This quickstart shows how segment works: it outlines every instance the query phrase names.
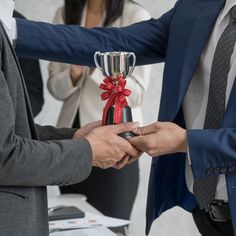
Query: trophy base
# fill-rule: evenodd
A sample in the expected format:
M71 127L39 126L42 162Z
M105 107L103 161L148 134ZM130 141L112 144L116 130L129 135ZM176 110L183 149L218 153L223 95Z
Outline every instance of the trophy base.
M136 134L131 131L127 131L129 132L126 132L118 134L119 136L125 139L126 139L137 136Z
M133 121L132 116L131 108L128 106L127 106L123 108L122 117L122 123L132 122ZM110 107L112 108L109 108L107 118L106 124L109 125L114 125L113 121L114 115L114 107ZM126 139L129 138L137 136L136 134L131 131L127 131L127 132L120 133L119 136Z

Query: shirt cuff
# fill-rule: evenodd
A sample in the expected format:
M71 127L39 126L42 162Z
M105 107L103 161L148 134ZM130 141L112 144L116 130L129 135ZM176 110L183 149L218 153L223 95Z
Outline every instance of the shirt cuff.
M190 155L189 146L187 144L187 156L189 164L190 166L191 164L191 160Z

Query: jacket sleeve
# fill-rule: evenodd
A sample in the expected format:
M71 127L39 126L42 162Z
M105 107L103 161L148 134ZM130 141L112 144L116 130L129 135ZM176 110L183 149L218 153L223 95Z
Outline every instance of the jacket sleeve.
M127 88L131 90L132 92L128 99L128 103L129 103L131 107L137 107L142 105L143 103L144 95L145 91L147 91L150 79L151 68L150 64L145 66L137 66L131 75L127 80ZM141 7L139 7L139 10L134 11L132 15L132 16L125 17L129 18L129 20L128 24L130 25L141 21L148 20L151 18L149 13L144 9Z
M43 141L52 140L59 140L72 139L74 134L77 129L69 128L56 128L52 126L41 126L37 124L35 124L38 136L39 136L39 140Z
M137 57L137 65L151 64L164 61L168 42L169 26L177 6L165 14L159 19L153 19L134 24L130 26L119 28L106 28L102 27L98 28L88 29L76 25L53 25L49 24L17 19L17 32L18 38L16 48L18 55L24 57L30 57L39 58L52 61L66 62L72 64L86 65L90 67L95 67L93 57L95 51L133 51Z
M187 132L188 142L188 146L194 178L201 178L206 176L226 174L229 173L236 172L236 128L222 128L220 129L198 130L188 130Z
M40 141L21 136L15 133L15 113L9 90L3 72L0 70L0 119L1 123L0 130L0 185L3 186L34 186L32 187L51 185L62 185L71 184L82 181L90 174L92 162L92 151L89 143L86 139L76 140L69 140L67 139L59 141ZM59 130L59 132L54 131L52 136L47 135L47 138L40 137L43 139L62 137L62 133L66 133ZM72 134L72 130L65 135L68 139Z

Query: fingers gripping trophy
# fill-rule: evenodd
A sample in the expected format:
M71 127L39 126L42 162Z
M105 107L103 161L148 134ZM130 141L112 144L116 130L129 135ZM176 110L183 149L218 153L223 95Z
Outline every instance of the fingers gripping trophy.
M132 73L135 67L136 59L136 55L132 52L95 52L94 58L96 66L102 73L105 78L100 86L100 88L105 91L101 94L101 98L103 101L107 100L106 104L103 111L103 115L102 119L103 125L119 124L121 123L132 122L132 114L131 109L128 105L126 98L130 96L132 90L126 89L126 80ZM133 132L120 133L120 137L127 138L135 136Z

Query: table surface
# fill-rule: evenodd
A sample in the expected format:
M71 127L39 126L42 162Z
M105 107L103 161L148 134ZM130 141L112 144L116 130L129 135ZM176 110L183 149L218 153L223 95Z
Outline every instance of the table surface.
M48 200L48 207L53 207L59 205L71 206L75 206L85 212L91 212L93 213L102 215L102 213L100 212L86 201L86 199L83 195L77 194L65 194L61 195L53 197L49 197Z
M102 213L100 212L86 201L86 197L82 195L78 194L63 194L65 195L61 195L53 197L49 197L48 200L48 207L54 207L60 205L71 206L75 206L85 212L89 212L102 215ZM62 236L71 236L75 235L75 231L74 233L72 229L72 231L68 231L62 232L58 235ZM106 229L107 233L107 234L103 236L107 236L114 235L109 229ZM90 234L89 230L88 229L87 234L89 236ZM83 232L86 233L86 229L83 229ZM78 230L78 234L79 236L79 232Z

